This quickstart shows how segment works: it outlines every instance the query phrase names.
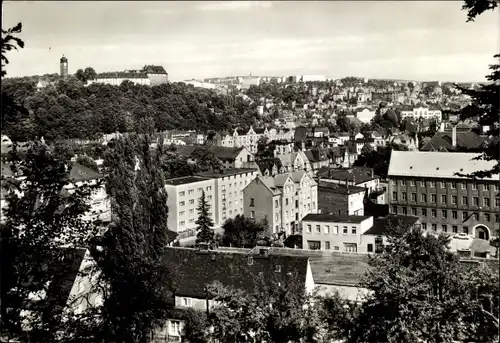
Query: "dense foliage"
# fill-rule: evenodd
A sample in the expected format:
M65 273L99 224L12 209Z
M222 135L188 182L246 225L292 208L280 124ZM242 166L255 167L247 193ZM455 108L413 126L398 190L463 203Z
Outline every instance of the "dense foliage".
M36 83L19 79L5 79L2 83L2 93L11 98L13 103L23 107L27 110L22 112L2 104L2 115L3 133L20 141L24 141L34 137L44 137L46 141L71 138L90 139L98 138L102 135L117 132L140 132L140 122L147 118L153 120L156 131L163 131L169 129L195 129L202 131L228 129L238 126L248 127L256 122L257 115L251 103L237 96L233 106L228 106L224 96L210 90L195 88L182 83L170 83L151 87L147 86L135 85L127 81L119 86L96 84L85 86L78 80L59 81L37 91ZM26 128L21 136L18 131L20 127Z
M253 248L257 246L257 242L263 238L263 236L267 229L267 223L263 222L257 222L254 220L238 214L235 218L231 218L225 221L222 227L224 231L222 238L222 245L227 246L245 248Z

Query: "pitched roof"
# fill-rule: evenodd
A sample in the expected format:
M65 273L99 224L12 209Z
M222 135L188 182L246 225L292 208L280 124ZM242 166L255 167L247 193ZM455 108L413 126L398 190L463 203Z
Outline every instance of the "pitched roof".
M143 71L149 74L167 74L167 73L163 66L147 65L145 67L144 65Z
M335 223L360 223L371 217L369 216L365 216L343 215L336 215L330 214L323 213L319 214L308 214L301 220L304 221L328 222Z
M252 294L259 281L259 274L268 282L275 277L279 280L292 279L305 285L308 261L308 257L300 256L292 256L276 255L262 256L250 253L211 251L199 251L194 249L180 248L166 248L164 261L173 268L175 295L198 298L205 298L205 286L217 281L226 286L231 286ZM278 265L281 271L276 270Z
M323 192L330 192L338 194L342 194L347 195L361 193L366 191L366 189L362 187L354 186L350 186L348 187L344 184L337 183L333 182L322 181L320 180L318 185L318 189Z
M383 218L374 218L373 226L364 233L364 235L383 235L387 233L389 228L394 227L401 224L402 226L407 227L411 226L417 223L419 219L419 217L399 215L389 215Z
M76 182L86 181L100 179L102 176L98 173L88 168L77 163L75 163L72 168L69 175L70 179Z
M202 146L192 145L177 145L176 148L176 153L186 156L190 156L195 150L200 148L204 148L213 153L215 157L223 161L227 161L232 162L236 159L238 155L244 148L240 147L235 148L215 146L210 146L207 148Z
M181 177L165 180L165 184L169 185L176 186L193 183L209 180L209 178L208 177L194 176L184 176L186 177Z
M464 132L456 131L456 143L457 147L469 149L475 149L479 148L484 144L488 137L478 135L474 132L470 131ZM438 151L442 148L445 148L447 150L453 150L452 139L452 132L437 132L426 145L422 147L421 151Z
M392 150L388 172L388 176L399 176L422 177L465 179L467 177L458 176L454 173L470 174L477 171L486 170L491 170L497 162L496 161L474 160L472 159L481 155L477 153L458 153L439 152L433 151L429 152L415 151L398 151ZM487 180L498 180L498 174L486 179Z
M353 167L355 168L326 168L322 170L318 171L318 176L324 179L328 179L339 180L345 181L346 180L354 182L357 184L380 178L376 175L372 174L373 170L369 168Z

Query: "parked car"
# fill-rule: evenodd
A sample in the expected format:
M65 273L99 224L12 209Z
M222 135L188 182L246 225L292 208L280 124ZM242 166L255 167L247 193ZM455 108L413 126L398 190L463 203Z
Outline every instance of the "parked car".
M460 233L454 236L455 239L465 240L469 240L470 238L468 234L464 233Z

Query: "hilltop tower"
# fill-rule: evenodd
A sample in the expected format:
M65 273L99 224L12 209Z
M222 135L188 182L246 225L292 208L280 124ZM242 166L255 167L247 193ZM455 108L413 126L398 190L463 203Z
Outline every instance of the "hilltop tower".
M62 79L66 79L68 76L68 61L64 54L60 60L60 75Z

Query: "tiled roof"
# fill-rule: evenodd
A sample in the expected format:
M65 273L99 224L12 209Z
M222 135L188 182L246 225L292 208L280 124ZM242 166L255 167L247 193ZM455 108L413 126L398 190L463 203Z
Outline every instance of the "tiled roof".
M149 74L167 74L167 73L163 66L160 66L148 65L143 68L143 71Z
M466 178L455 175L455 173L470 174L477 171L486 170L491 170L497 162L496 161L472 160L481 154L474 153L458 153L438 152L434 151L430 152L414 151L398 151L392 150L388 172L388 176L432 177L435 178L449 178L462 179ZM498 180L498 175L494 175L490 178L484 178L487 180Z
M360 223L371 217L369 216L365 216L343 215L336 215L330 214L323 213L319 214L308 214L301 220L304 221L328 222L335 223Z
M379 178L377 175L372 174L372 170L368 170L367 168L326 168L317 172L319 176L324 179L342 180L343 181L347 180L355 182L357 184Z
M366 189L362 187L354 186L350 186L348 187L344 184L324 181L320 181L318 185L318 189L323 192L330 192L338 194L344 194L344 195L361 193L366 191Z
M456 132L457 147L469 149L475 149L479 148L484 144L487 139L487 137L477 135L477 134L471 131L465 132L460 132ZM452 132L437 132L432 138L426 145L422 147L421 151L439 151L441 148L445 148L447 150L453 150L452 141Z
M402 225L404 227L408 227L416 224L419 219L419 217L399 215L389 215L383 218L374 218L373 227L367 230L363 235L385 235L390 227L394 228L398 225Z
M102 177L100 174L88 168L77 163L75 163L72 168L69 175L70 179L76 182L87 181L99 179Z
M272 281L275 277L279 280L293 279L305 285L308 261L308 257L296 256L270 255L266 257L255 254L232 252L208 251L199 251L194 249L178 248L166 248L164 259L165 263L173 268L173 277L175 294L179 296L187 296L197 298L205 298L205 286L217 281L225 285L240 289L252 294L258 284L260 275L267 281ZM279 265L280 271L276 271Z
M169 185L175 186L193 183L209 180L210 179L206 177L196 176L186 176L184 177L180 177L166 180L165 183Z

